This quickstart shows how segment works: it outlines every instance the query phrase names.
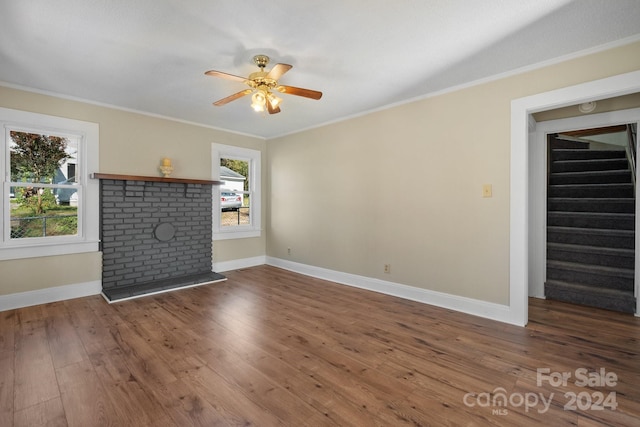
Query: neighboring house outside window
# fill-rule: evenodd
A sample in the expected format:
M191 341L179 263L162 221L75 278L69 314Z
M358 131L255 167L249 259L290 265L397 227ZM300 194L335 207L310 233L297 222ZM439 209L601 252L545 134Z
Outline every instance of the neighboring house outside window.
M261 214L260 173L261 155L260 151L220 144L212 144L212 174L214 180L224 181L221 185L213 187L213 240L253 237L260 236L261 232L260 218Z
M4 181L0 192L2 204L0 243L0 260L13 259L97 251L99 235L99 182L88 178L91 172L97 172L98 160L99 128L97 124L75 120L15 110L0 108L0 123L2 127L0 139L0 172Z

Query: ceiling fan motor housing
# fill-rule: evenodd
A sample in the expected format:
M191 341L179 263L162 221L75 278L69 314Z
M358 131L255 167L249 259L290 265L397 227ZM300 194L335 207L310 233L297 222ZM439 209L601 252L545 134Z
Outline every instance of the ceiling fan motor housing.
M269 63L270 59L268 56L264 55L255 55L253 59L254 63L263 70L266 66Z
M276 87L277 81L271 78L267 77L268 73L264 71L255 72L250 74L246 82L250 87L254 88L258 88L263 86L267 88L272 89Z

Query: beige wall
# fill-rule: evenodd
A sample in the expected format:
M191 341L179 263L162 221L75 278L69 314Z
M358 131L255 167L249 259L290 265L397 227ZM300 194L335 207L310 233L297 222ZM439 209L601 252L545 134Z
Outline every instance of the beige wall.
M67 285L84 284L101 280L102 257L100 252L23 259L8 261L0 261L0 295L5 295Z
M640 42L529 72L445 94L369 115L269 141L268 145L269 205L267 255L330 269L501 304L509 303L509 204L510 104L513 99L640 69ZM482 198L482 184L492 184L493 198ZM383 274L383 265L391 263L391 274Z
M266 229L261 238L214 242L214 260L221 262L267 255L297 262L501 304L508 304L509 272L509 193L510 101L520 97L640 69L640 42L503 79L468 88L305 132L267 141L202 127L37 94L0 87L0 106L94 122L100 125L100 172L147 175L155 175L159 159L167 155L174 160L175 176L205 179L210 177L210 143L215 142L262 150L263 158L264 207L263 220ZM92 281L100 279L100 254L86 254L51 258L0 262L0 295ZM482 198L482 184L493 185L493 198ZM391 274L383 274L383 264L391 264Z
M158 176L157 166L163 156L172 157L174 168L173 176L182 178L211 179L211 143L215 142L260 150L263 154L263 171L266 171L266 144L264 140L182 123L38 94L0 87L0 106L4 107L98 123L100 127L100 170L95 172ZM101 258L99 253L13 261L0 261L0 295L64 285L91 282L101 278ZM214 261L219 262L265 255L266 238L263 232L262 237L229 241L214 241Z

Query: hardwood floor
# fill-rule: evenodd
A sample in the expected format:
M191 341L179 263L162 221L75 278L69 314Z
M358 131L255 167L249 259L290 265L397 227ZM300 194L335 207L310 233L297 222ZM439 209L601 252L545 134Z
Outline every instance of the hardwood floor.
M640 424L640 319L633 316L541 300L530 300L530 324L522 328L303 276L272 267L264 266L226 273L228 281L109 305L99 296L0 312L0 426L212 426L243 425L340 426L523 425L636 426ZM565 385L555 381L564 373L570 373ZM549 368L543 379L537 369ZM585 376L592 386L581 386ZM499 406L501 394L507 406Z

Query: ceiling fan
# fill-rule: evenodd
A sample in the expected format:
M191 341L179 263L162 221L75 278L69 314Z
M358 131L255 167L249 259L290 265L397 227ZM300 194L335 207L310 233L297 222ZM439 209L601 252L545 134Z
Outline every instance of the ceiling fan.
M278 79L293 67L291 65L279 63L273 66L273 68L268 72L264 69L271 59L265 55L255 55L253 61L261 70L253 73L246 78L214 70L206 71L204 75L219 77L230 80L242 82L249 86L251 89L246 89L214 102L213 105L217 106L221 106L247 95L252 94L252 107L255 111L262 112L266 109L269 114L275 114L281 111L279 105L282 100L271 91L300 96L317 100L322 97L322 92L313 90L278 84Z

